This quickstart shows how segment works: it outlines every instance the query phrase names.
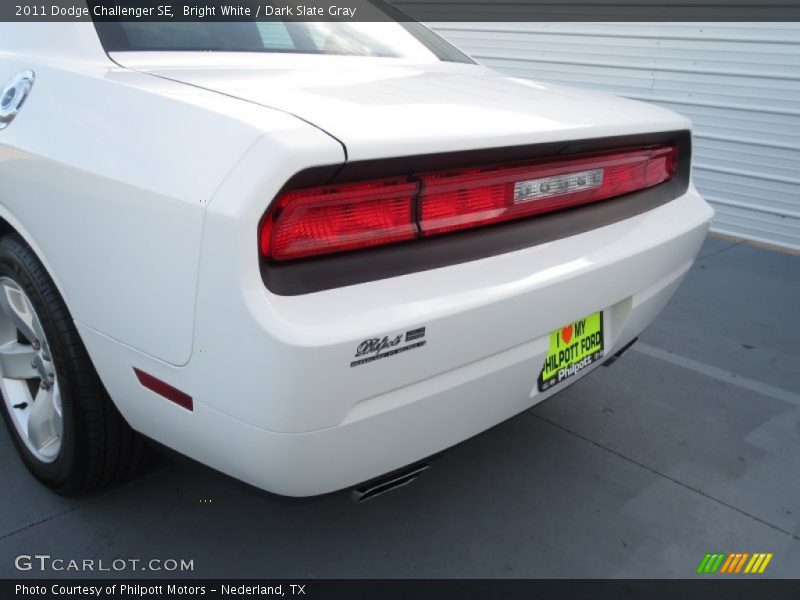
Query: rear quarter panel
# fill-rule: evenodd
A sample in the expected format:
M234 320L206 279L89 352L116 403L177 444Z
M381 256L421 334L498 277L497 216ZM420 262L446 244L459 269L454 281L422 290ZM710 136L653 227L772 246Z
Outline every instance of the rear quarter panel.
M0 136L0 214L29 242L50 271L77 322L173 365L187 364L192 352L195 293L205 210L219 186L243 154L267 132L309 131L328 152L324 160L331 162L344 159L340 144L292 116L220 95L119 68L106 58L47 56L5 47L0 48L0 83L24 68L36 71L36 83L18 118Z

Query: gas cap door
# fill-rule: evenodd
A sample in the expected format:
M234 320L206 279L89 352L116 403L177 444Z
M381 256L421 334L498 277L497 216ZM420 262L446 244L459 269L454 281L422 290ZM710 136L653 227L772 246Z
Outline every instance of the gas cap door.
M0 93L0 130L6 128L16 117L27 98L34 84L35 76L33 72L28 70L17 73L8 81L4 84Z

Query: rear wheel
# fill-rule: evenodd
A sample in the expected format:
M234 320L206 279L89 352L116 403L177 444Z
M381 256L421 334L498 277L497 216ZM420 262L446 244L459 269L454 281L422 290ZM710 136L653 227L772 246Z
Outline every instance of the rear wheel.
M29 247L15 233L0 237L0 390L4 399L0 406L5 422L23 461L34 476L56 492L66 495L85 493L120 481L131 475L144 460L145 441L127 425L108 396L90 360L64 302L44 267Z

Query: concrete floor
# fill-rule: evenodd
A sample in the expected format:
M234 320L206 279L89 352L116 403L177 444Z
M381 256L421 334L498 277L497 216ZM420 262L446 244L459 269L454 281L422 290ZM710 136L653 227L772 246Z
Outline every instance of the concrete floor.
M706 552L774 552L766 577L800 577L800 315L800 258L711 236L677 296L633 350L609 369L602 369L545 403L453 449L412 485L360 506L341 495L298 504L283 503L201 468L163 459L142 479L100 496L75 501L58 498L41 487L23 468L5 434L0 435L0 507L0 577L14 577L13 557L21 553L110 560L120 557L194 559L194 577L577 577L690 577Z

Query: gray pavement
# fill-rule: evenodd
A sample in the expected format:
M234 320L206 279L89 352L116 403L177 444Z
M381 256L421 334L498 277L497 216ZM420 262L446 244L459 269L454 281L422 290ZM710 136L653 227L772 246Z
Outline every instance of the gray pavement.
M691 577L705 552L774 552L765 577L800 577L800 315L800 258L711 236L676 297L635 347L610 369L602 368L550 400L451 450L414 484L358 506L340 494L300 503L282 502L199 467L164 458L138 481L95 497L69 501L50 494L25 472L6 434L0 435L0 577L26 576L12 566L17 554L45 554L68 559L163 558L194 559L194 577L504 577ZM122 572L123 576L159 574Z

